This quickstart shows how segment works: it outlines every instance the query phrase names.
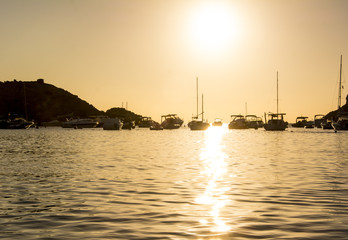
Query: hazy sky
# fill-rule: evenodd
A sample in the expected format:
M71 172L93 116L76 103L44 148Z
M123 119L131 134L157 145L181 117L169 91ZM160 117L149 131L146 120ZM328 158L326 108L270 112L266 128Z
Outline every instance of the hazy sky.
M265 112L276 111L276 73L279 72L279 110L287 113L286 120L293 123L297 116L304 115L313 118L314 114L326 113L337 108L340 54L343 54L343 80L345 85L345 73L348 66L348 1L342 0L249 0L229 1L177 0L173 1L153 0L0 0L0 81L14 80L33 81L39 78L79 96L99 109L105 111L112 107L119 107L128 101L128 109L139 114L149 116L159 121L162 114L177 113L187 123L196 112L196 76L199 80L199 92L204 94L204 104L205 116L211 121L218 117L228 123L230 114L245 114L247 105L247 113L261 116ZM347 92L343 89L343 104Z

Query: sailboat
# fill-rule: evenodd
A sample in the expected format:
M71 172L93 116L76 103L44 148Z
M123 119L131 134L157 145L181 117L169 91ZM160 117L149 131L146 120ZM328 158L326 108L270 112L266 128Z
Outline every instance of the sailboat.
M202 112L200 115L198 112L198 78L196 78L196 82L197 100L197 115L193 117L192 116L192 121L188 123L189 128L192 130L204 130L208 129L210 125L208 122L204 121L203 101L203 93L202 96ZM199 119L199 115L203 116L202 117L202 119Z
M24 102L25 118L14 115L9 114L9 118L7 119L0 120L0 129L27 129L33 126L34 126L34 121L29 121L28 118L27 99L26 91L26 87L25 83L23 83L24 95Z
M277 73L277 112L275 113L269 113L268 115L270 119L268 121L264 126L265 130L270 131L282 131L286 129L288 124L288 123L284 121L284 115L286 115L286 113L279 113L278 110L278 101L279 103L278 96L278 71ZM265 117L266 119L266 116Z
M332 126L334 129L336 133L337 131L338 130L348 130L348 112L343 112L341 106L341 100L342 82L342 56L341 54L340 63L340 78L339 83L338 102L338 112L337 116L332 122Z

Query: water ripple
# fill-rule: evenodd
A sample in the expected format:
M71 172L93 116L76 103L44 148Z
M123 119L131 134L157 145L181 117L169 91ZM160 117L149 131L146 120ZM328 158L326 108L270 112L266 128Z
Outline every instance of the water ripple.
M22 131L0 131L0 237L7 239L215 239L228 239L346 239L348 219L348 164L347 155L348 133L331 134L317 130L295 130L278 133L270 133L262 130L242 131L223 130L196 132L186 129L156 132L140 129L129 131L104 131L100 129L69 130L57 128Z

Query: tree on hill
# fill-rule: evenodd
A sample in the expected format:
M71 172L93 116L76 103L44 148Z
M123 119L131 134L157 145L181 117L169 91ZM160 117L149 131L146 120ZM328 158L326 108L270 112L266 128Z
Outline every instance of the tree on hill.
M137 123L138 123L142 116L134 113L125 109L126 108L112 108L108 110L105 113L107 116L112 118L116 117L126 121L134 121Z

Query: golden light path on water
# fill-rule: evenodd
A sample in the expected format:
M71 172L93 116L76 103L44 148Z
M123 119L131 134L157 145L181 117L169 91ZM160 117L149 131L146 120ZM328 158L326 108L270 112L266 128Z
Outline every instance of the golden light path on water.
M200 159L203 163L204 169L201 173L202 177L207 180L205 191L195 199L195 203L208 206L209 212L205 217L199 220L202 225L211 225L211 231L223 233L228 231L232 228L226 224L226 223L220 214L222 210L229 202L228 196L225 194L231 189L222 185L227 175L227 164L226 160L227 156L223 150L222 140L228 129L227 127L224 126L220 127L211 127L205 131L205 144L200 155Z

